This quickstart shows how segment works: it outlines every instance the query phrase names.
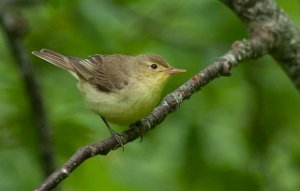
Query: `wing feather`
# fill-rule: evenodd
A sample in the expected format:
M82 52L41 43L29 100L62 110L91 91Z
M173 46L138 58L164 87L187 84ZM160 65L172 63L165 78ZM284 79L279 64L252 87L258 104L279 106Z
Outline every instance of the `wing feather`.
M126 70L122 69L120 62L125 62L125 59L111 59L111 55L101 55L97 54L89 57L78 62L72 63L73 66L80 75L92 85L98 89L102 91L108 92L112 92L124 88L128 83L128 75L126 75Z
M128 70L124 64L128 64L128 59L132 58L124 55L103 55L97 54L89 57L85 59L81 59L76 57L66 56L47 49L41 49L43 50L31 52L35 55L61 68L69 71L76 74L76 76L88 82L99 90L106 92L113 92L121 89L125 87L128 83Z

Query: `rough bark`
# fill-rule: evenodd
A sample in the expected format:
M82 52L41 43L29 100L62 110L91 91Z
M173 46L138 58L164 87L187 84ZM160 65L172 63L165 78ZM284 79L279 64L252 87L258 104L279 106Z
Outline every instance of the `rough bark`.
M299 30L292 22L287 15L282 9L277 6L273 0L221 0L224 4L228 6L245 24L248 29L250 37L254 38L259 37L265 41L265 45L269 51L270 54L284 69L298 90L300 90L300 34Z

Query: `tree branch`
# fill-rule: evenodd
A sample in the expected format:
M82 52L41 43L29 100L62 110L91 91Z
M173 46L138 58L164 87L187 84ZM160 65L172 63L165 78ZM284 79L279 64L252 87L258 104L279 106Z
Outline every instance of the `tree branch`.
M43 102L40 94L40 90L37 84L34 72L32 67L30 58L26 49L23 44L22 39L23 35L26 33L26 29L25 22L22 16L16 13L4 11L0 13L0 26L2 26L5 36L6 36L8 48L10 48L11 53L15 60L22 80L24 84L25 88L32 110L32 115L35 125L37 134L38 144L38 152L40 156L44 175L45 176L49 175L54 169L54 159L53 148L51 138L51 130L45 110ZM2 6L1 9L5 10Z
M136 139L140 136L140 132L146 132L154 128L159 124L171 113L177 110L180 104L211 81L221 76L228 76L233 66L237 65L243 61L258 58L270 53L276 60L280 62L285 69L299 91L300 89L300 55L299 40L300 36L297 28L291 22L283 11L277 7L272 0L220 0L234 11L248 27L250 36L249 40L238 41L233 44L230 50L216 61L194 76L175 91L164 98L159 106L154 109L148 116L133 125L135 127L122 132L122 141L124 145ZM110 151L120 147L115 139L109 138L102 141L81 148L63 165L50 175L36 190L39 191L44 191L52 189L63 180L68 177L71 172L87 159L96 155L107 155Z
M138 138L141 132L145 133L154 128L159 124L171 113L177 110L177 109L182 102L187 99L194 93L198 91L212 80L220 76L228 76L232 67L237 65L242 61L262 56L261 52L267 52L264 48L265 46L260 39L251 39L248 41L238 41L234 43L230 51L199 73L197 74L181 86L175 91L164 98L159 106L155 108L153 112L146 117L135 124L129 129L121 133L122 141L124 145ZM102 141L81 148L64 164L49 176L35 191L45 191L50 190L60 183L63 180L68 177L71 172L87 159L96 155L106 155L112 150L119 148L120 146L114 138L109 138Z
M278 7L273 0L244 0L240 1L236 0L219 0L222 2L230 8L231 8L233 12L239 16L241 20L245 23L248 29L250 36L253 37L259 36L266 41L265 45L269 47L270 53L275 60L283 67L290 78L298 90L300 91L300 34L299 30L290 20L284 11Z

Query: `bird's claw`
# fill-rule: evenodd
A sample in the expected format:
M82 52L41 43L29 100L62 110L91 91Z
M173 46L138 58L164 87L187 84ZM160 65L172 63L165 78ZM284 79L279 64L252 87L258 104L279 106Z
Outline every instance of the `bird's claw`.
M122 141L122 137L123 135L115 131L110 131L111 136L117 141L119 146L122 147L123 152L124 150L124 146Z
M142 127L141 129L139 125L138 125L138 122L130 126L133 128L134 128L134 129L138 134L140 138L140 142L142 142L145 134L145 131Z

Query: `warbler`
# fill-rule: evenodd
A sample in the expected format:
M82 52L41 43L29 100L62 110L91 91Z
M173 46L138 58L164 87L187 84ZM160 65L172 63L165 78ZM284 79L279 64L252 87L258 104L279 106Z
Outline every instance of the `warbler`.
M78 81L77 85L83 96L89 108L100 116L112 135L121 144L119 135L110 126L108 122L121 125L130 125L145 116L152 111L159 101L163 89L170 76L174 74L178 74L187 71L171 67L162 57L154 54L142 54L135 56L130 56L118 54L106 55L95 54L84 59L76 57L63 55L47 49L42 49L39 51L32 51L34 55L56 66L66 70L72 74Z

